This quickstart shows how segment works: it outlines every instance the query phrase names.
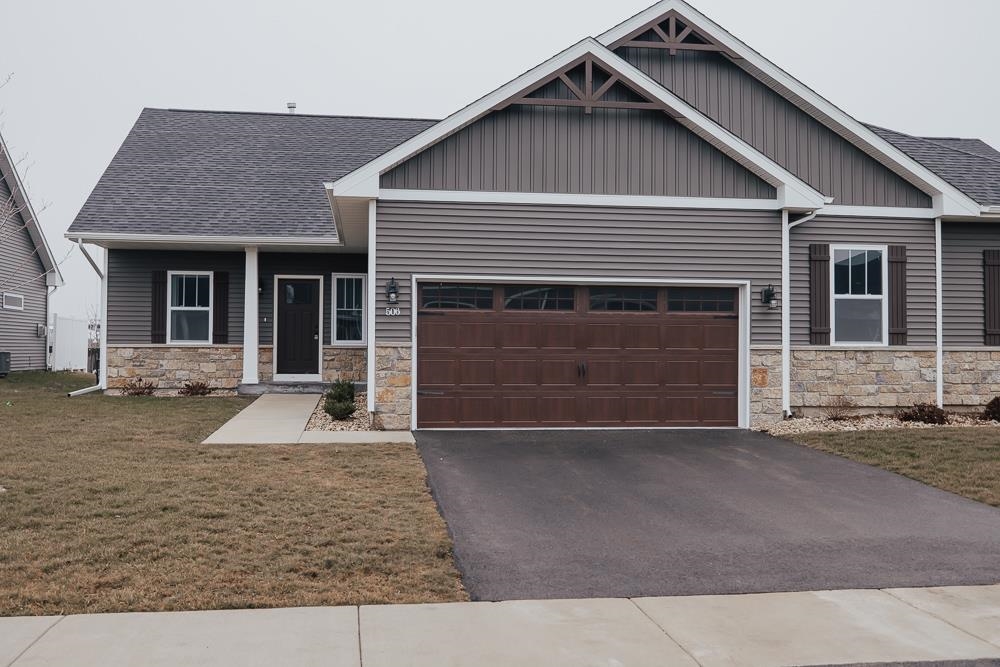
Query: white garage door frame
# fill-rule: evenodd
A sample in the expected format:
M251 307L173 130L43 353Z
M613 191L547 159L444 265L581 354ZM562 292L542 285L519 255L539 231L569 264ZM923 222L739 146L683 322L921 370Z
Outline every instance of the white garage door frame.
M417 342L417 320L419 312L419 298L418 285L422 282L469 282L495 284L539 284L578 285L582 286L611 284L627 286L686 287L726 287L739 289L739 328L738 429L750 428L750 353L752 293L750 280L714 279L654 279L633 277L530 276L518 275L438 274L412 274L411 282L411 430L417 430L418 347ZM704 430L729 429L733 427L628 427L632 429L663 430L677 430L682 428ZM550 428L527 428L519 429L489 428L473 429L455 428L451 429L422 429L427 430L554 430ZM564 430L618 430L614 427L572 427Z

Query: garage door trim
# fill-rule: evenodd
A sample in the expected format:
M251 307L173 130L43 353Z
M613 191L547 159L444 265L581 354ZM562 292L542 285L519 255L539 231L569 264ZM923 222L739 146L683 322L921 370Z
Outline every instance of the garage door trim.
M598 285L611 284L624 286L687 287L727 287L738 289L739 340L738 415L738 428L745 429L750 427L750 330L752 297L750 280L715 279L655 279L623 276L607 277L487 275L471 274L412 274L410 314L411 322L411 430L418 430L417 400L418 370L417 322L419 312L418 303L418 284L424 282L450 282L502 284ZM566 430L584 429L589 430L618 430L613 427L571 427ZM720 427L646 427L650 429L666 429L677 430L682 428L715 429ZM498 428L456 429L423 429L428 430L511 430ZM552 430L528 427L519 430Z

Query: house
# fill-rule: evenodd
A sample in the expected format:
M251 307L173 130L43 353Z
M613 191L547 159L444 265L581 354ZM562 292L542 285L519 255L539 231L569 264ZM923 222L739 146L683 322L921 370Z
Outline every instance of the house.
M367 382L369 409L383 428L703 426L746 427L844 402L875 410L926 402L950 406L980 406L1000 391L1000 153L979 140L918 137L864 124L837 108L682 0L664 0L595 38L584 39L441 121L145 109L66 236L107 248L104 387L113 391L132 375L152 379L164 392L196 379L227 389L267 382L346 379Z
M52 291L64 282L16 168L16 161L12 156L2 136L0 136L0 353L10 353L10 370L15 371L47 369L48 300Z

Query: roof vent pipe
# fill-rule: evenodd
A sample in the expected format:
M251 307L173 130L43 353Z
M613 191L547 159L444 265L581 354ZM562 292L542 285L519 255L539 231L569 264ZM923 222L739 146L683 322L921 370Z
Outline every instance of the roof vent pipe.
M295 114L296 108L297 106L295 102L287 102L286 107L287 105L288 112L291 114Z

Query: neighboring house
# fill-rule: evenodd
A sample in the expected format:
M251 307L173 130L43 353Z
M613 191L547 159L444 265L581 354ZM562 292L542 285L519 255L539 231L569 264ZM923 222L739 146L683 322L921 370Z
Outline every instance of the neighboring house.
M12 371L45 369L47 364L47 342L48 300L52 291L63 283L61 274L48 245L6 144L0 135L0 353L9 351Z
M1000 390L1000 155L978 140L918 138L857 122L683 1L665 0L596 38L583 40L442 121L145 109L66 236L108 248L105 387L112 389L138 374L169 391L195 379L226 388L271 381L352 379L369 383L368 405L383 428L500 427L741 426L848 400L874 410L926 402L958 406L982 405Z

